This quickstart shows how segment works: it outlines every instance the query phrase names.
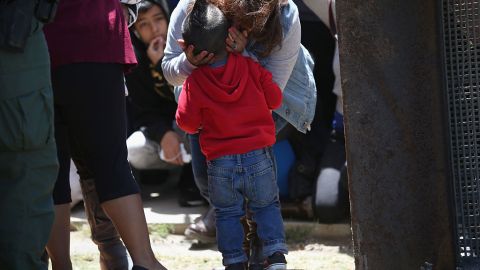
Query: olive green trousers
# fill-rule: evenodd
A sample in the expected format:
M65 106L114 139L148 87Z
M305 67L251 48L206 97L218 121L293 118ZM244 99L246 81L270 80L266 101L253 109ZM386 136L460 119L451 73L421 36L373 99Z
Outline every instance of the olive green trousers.
M47 269L47 265L41 258L48 240L54 216L52 193L58 170L58 165L53 126L53 96L51 86L49 56L40 23L36 23L23 53L11 52L0 49L0 270L14 270Z

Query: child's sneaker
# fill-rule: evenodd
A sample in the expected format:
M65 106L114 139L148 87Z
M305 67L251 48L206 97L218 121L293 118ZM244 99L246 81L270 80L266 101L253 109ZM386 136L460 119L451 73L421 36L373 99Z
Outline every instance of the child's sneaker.
M238 263L227 265L225 268L225 270L244 270L246 269L245 265L246 267L245 263L241 262L243 263Z
M287 263L284 255L280 252L275 252L275 253L268 257L265 262L265 270L285 270L287 269L286 266Z

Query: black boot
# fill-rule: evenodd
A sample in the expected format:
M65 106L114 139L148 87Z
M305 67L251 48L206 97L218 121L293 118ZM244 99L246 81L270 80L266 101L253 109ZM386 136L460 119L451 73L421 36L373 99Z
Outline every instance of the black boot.
M113 223L101 207L96 188L94 179L81 179L80 182L84 201L85 211L90 227L92 240L97 246L100 253L99 255L100 269L128 269L128 257L126 248L123 243L120 236Z
M246 269L246 264L244 263L234 263L236 264L227 265L225 269L226 270L246 270L247 268Z

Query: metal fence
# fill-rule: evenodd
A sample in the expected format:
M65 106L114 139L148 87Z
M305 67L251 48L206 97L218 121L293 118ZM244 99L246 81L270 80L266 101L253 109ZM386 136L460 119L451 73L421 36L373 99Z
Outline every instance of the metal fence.
M480 77L480 2L476 0L443 0L443 10L445 61L445 65L450 137L451 162L453 177L453 186L455 202L455 209L457 252L457 260L464 269L470 269L469 265L476 264L478 267L480 252L480 192L479 188L480 174Z

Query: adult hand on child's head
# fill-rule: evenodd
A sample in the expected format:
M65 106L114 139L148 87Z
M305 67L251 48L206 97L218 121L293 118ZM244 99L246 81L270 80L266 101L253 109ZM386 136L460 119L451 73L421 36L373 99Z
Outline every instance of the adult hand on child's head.
M192 45L186 46L186 45L183 39L182 39L177 40L177 41L184 52L187 58L187 59L192 65L199 66L212 63L214 59L214 54L206 51L203 51L196 55L194 55L194 46Z
M163 58L166 41L165 40L162 36L161 36L154 38L150 43L147 50L147 55L152 63L152 64L157 65L159 61Z
M162 138L160 144L161 148L163 151L164 157L166 162L177 165L184 165L183 161L180 148L180 138L178 134L176 132L172 131L167 131Z
M242 53L246 46L248 41L248 33L245 29L242 33L235 27L231 27L230 26L228 35L226 41L227 46L226 49L229 53L230 52Z

